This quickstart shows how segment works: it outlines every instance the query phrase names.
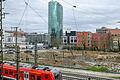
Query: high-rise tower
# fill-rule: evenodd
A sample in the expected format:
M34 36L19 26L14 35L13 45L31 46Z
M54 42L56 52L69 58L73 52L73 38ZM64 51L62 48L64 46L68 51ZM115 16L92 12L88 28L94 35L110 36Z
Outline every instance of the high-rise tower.
M59 47L62 43L63 28L63 8L61 4L60 5L57 1L53 1L53 0L49 2L49 6L47 7L49 7L48 20L48 32L50 36L50 37L49 41L51 42L49 42L51 46L55 47Z

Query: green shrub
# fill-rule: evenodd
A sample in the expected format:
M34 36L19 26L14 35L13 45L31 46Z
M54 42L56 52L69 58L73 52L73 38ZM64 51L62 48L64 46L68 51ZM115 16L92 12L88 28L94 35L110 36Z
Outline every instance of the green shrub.
M93 67L89 67L88 70L93 71L100 72L104 72L108 71L108 68L107 67L99 66L91 66Z

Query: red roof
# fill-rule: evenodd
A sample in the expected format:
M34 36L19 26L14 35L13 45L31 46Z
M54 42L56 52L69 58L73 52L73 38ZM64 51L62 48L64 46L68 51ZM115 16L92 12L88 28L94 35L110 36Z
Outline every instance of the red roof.
M23 32L17 32L17 36L20 36L18 37L23 36L26 34ZM16 34L16 32L14 32L13 35L14 37Z
M120 29L111 29L109 30L110 34L115 35L120 35Z

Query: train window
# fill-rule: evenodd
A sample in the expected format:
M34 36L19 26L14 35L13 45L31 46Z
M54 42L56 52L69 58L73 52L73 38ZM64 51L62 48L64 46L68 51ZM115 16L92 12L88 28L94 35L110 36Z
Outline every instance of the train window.
M8 74L8 70L5 70L5 74Z
M59 75L56 75L55 78L57 80L59 80Z
M28 78L28 74L24 74L24 78Z
M28 74L26 74L26 78L28 78Z
M31 80L35 80L35 75L31 75Z
M0 74L2 72L1 68L0 70Z
M48 77L48 75L46 73L45 76L46 80Z
M13 71L11 69L10 71L10 75L13 75Z
M41 80L41 77L39 76L37 76L37 80Z

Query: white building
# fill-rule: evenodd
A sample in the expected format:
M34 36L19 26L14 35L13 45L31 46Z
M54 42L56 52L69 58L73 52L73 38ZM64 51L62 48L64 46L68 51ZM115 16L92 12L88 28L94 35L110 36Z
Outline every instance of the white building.
M11 47L15 46L16 38L16 32L14 31L4 31L3 34L3 46L6 47ZM27 44L25 36L25 33L23 32L17 32L17 41L20 48L26 48L26 44Z

